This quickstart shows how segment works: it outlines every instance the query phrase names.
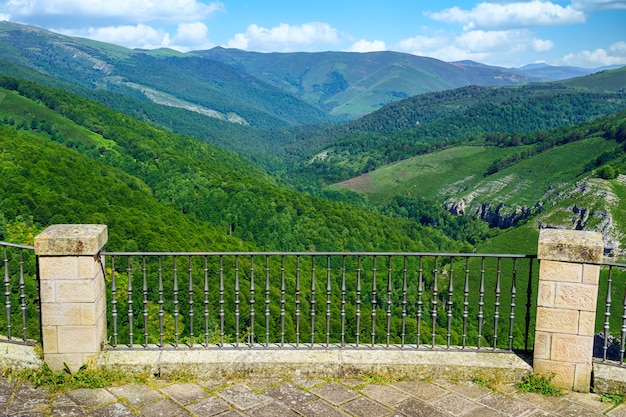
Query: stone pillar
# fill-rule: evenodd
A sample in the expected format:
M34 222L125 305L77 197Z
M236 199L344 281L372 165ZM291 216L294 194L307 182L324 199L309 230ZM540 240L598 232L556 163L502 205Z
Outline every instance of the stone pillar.
M106 291L103 272L104 259L99 254L107 239L107 227L103 225L52 225L34 238L35 252L39 259L41 312L44 360L52 370L62 370L65 363L73 373L83 365L95 359L106 341Z
M603 261L603 243L601 233L553 229L542 229L539 236L538 253L540 265L533 368L535 374L554 375L553 384L560 388L583 392L589 392L591 380L594 332L600 268L598 264Z

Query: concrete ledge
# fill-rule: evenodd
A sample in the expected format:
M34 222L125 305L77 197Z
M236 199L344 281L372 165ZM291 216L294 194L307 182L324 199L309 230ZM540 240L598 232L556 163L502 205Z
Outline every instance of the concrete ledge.
M130 372L149 372L156 375L165 376L181 371L207 378L253 375L260 377L281 377L288 378L296 376L319 377L356 375L380 375L400 377L423 378L431 377L457 381L470 381L476 378L504 383L518 381L524 376L532 373L532 368L524 358L512 353L494 353L471 350L461 351L424 351L392 349L352 350L330 349L272 349L268 350L242 349L213 349L191 350L186 348L178 350L146 350L139 348L135 350L107 350L102 352L97 362L98 366L126 369Z
M593 363L593 392L600 394L615 394L626 395L626 368L599 363Z
M2 341L0 341L0 369L37 369L43 366L43 361L36 351L35 347L21 344Z

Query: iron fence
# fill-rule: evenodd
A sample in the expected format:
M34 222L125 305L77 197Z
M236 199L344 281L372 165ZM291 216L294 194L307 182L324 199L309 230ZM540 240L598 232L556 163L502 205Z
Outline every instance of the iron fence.
M534 255L417 253L251 252L162 253L158 252L105 252L104 272L108 288L109 344L112 349L218 348L253 349L287 348L304 349L330 348L353 349L378 347L408 349L475 349L489 351L529 350L533 344L537 263Z
M4 309L0 311L0 342L12 342L30 344L41 339L40 312L39 283L37 261L34 252L34 247L4 242L0 242L3 258L3 282Z
M624 360L626 348L626 263L605 262L601 271L596 322L596 334L594 340L594 357L604 363L626 367Z

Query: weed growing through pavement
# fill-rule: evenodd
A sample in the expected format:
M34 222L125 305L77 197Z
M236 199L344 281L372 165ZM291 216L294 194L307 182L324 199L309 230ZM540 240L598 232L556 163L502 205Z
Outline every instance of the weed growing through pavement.
M521 392L538 393L547 396L559 396L564 395L562 391L552 385L551 381L554 376L553 374L548 376L542 375L531 374L524 377L520 382L516 383L516 388Z

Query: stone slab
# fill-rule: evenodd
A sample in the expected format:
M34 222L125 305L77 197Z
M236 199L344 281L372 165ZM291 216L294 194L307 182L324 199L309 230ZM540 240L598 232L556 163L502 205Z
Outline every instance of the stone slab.
M579 231L556 229L542 229L539 234L538 257L541 260L563 261L568 262L597 264L603 262L604 246L601 233L586 231Z
M108 240L107 225L86 224L82 225L59 224L57 225L52 225L35 237L34 241L35 253L40 256L60 256L74 255L78 256L95 255L99 252Z

